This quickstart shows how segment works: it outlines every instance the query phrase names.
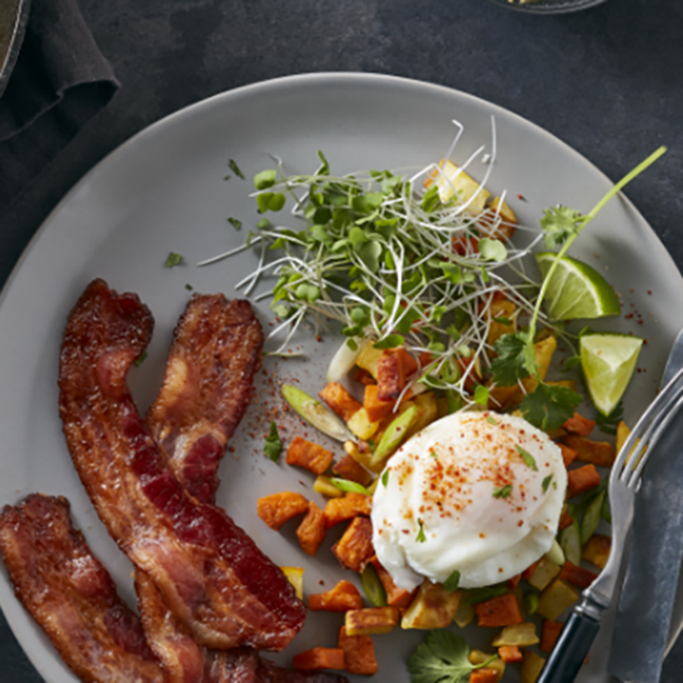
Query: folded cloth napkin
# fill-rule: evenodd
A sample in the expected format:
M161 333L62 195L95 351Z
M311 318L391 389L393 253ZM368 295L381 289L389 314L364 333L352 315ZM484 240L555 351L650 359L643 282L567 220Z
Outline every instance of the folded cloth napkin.
M670 627L683 556L683 414L678 415L656 446L644 470L642 486L636 497L631 542L624 581L614 631L608 670L622 681L636 683L657 683L660 679L662 664L667 647Z
M17 61L5 91L0 99L0 206L6 205L22 189L58 154L90 118L109 102L119 85L110 65L100 52L82 16L75 0L32 0L27 30Z

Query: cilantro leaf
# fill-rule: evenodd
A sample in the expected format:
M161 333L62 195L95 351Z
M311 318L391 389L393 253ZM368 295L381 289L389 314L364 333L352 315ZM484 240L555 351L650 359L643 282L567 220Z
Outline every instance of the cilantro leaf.
M570 237L578 233L580 229L580 225L583 219L577 211L561 205L546 210L540 222L541 227L544 232L544 244L550 249L554 249L562 244Z
M446 580L443 584L443 586L447 591L451 593L457 590L461 576L461 574L458 570L454 570Z
M277 462L283 449L283 445L279 436L276 423L273 421L271 423L269 436L266 438L264 446L264 453L268 458L274 462Z
M520 405L521 410L525 418L532 424L546 431L552 431L560 427L568 419L573 416L575 408L581 403L582 397L577 393L566 387L559 385L549 385L540 381L536 388L525 396Z
M491 586L479 588L476 588L466 592L462 599L464 605L474 605L505 594L508 593L508 588L506 584L502 583Z
M408 660L408 669L411 675L411 683L467 683L471 671L485 666L498 657L495 655L482 664L476 665L471 664L469 658L470 649L463 636L444 629L430 631L425 641L417 647Z
M382 339L374 344L374 348L379 350L395 348L400 346L404 344L405 339L402 335L396 334L391 334L386 337Z
M502 335L495 343L494 349L497 356L491 363L491 369L494 380L498 386L514 386L520 380L531 374L527 364L528 358L528 339L526 334L521 332Z
M530 453L517 444L515 446L517 451L521 456L528 467L534 471L539 471L534 458Z
M610 414L606 416L598 412L596 418L596 424L602 432L610 434L616 434L616 427L623 418L623 401L620 401L618 404Z
M170 268L179 265L183 260L183 255L170 251L165 263L165 268Z

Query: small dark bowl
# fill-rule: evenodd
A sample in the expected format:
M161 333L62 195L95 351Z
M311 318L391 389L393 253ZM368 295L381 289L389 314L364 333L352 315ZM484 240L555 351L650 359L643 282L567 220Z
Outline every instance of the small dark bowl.
M539 0L522 4L517 0L510 2L507 0L491 0L497 4L515 10L523 12L541 14L555 14L572 12L587 9L601 4L607 0Z

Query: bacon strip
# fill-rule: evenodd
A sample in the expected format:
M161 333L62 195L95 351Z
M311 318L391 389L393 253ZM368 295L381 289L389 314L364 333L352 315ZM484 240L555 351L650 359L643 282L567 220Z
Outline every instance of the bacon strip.
M135 295L113 293L101 279L90 283L67 321L60 361L60 408L66 439L77 471L99 515L111 535L135 565L147 573L161 593L164 602L199 644L218 649L246 646L279 651L286 646L303 625L306 609L283 574L220 508L201 503L187 493L168 468L137 411L126 384L127 371L146 346L153 326L151 315Z
M219 481L216 472L228 441L234 432L250 402L254 376L260 365L263 337L261 327L249 303L243 300L228 301L223 295L202 295L194 294L175 329L173 342L168 358L164 382L157 398L147 414L146 422L157 445L181 484L193 495L204 502L213 502Z
M68 666L84 681L110 682L133 681L141 683L162 683L165 679L162 669L148 646L139 619L121 600L107 571L93 555L80 532L73 528L70 521L69 506L67 499L34 494L15 507L6 506L0 516L0 549L18 597L35 620L44 630Z

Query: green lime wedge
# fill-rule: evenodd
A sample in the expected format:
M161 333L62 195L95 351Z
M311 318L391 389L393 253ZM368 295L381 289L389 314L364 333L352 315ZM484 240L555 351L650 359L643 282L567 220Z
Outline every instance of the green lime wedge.
M604 415L608 415L616 408L624 393L634 372L640 351L643 344L643 339L630 335L614 333L590 333L581 336L579 343L581 363L591 399L598 411Z
M560 259L547 288L545 302L547 312L551 320L590 319L620 314L621 310L618 297L603 276L590 266L576 259L565 256ZM536 259L544 278L557 257L553 252L536 253Z

